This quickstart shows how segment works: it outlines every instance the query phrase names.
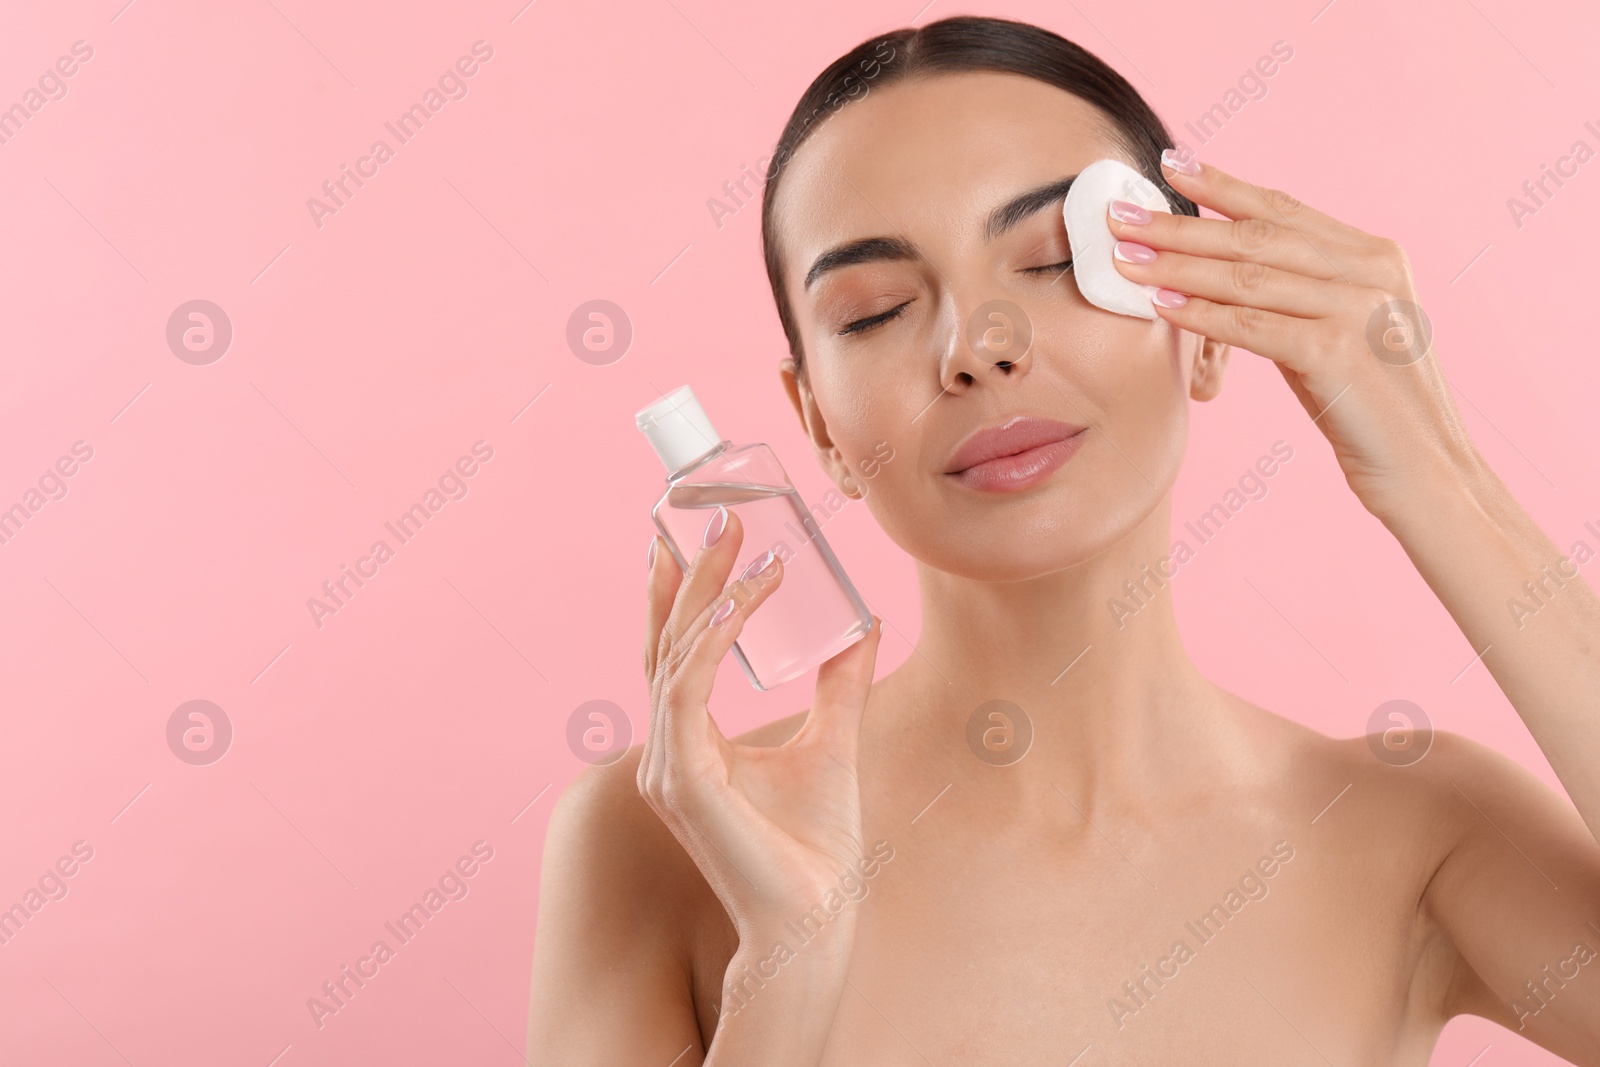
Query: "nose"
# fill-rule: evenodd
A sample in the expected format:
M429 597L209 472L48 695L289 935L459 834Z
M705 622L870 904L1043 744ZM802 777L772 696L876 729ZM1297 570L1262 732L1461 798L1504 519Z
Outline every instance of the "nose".
M940 366L941 387L946 391L960 391L976 382L1024 376L1032 366L1032 321L1019 305L1005 299L990 299L970 309L961 320L960 328L952 333Z

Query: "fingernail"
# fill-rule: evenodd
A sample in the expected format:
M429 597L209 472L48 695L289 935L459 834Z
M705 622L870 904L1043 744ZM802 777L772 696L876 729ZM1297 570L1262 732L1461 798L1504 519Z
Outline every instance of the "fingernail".
M1147 246L1135 242L1123 241L1118 241L1113 248L1114 257L1125 262L1142 263L1148 263L1154 261L1157 255L1155 251Z
M709 548L719 539L726 525L727 517L726 507L719 505L715 514L709 522L704 534L702 547Z
M1173 149L1164 149L1161 154L1161 163L1176 172L1192 176L1200 174L1200 166L1198 162L1186 155L1181 157L1178 152Z
M739 581L747 581L769 568L775 559L774 551L769 549L760 557L750 563L740 576Z
M1128 201L1113 198L1109 205L1110 214L1120 221L1130 224L1148 224L1152 219L1151 213L1138 205Z
M727 599L716 609L710 619L710 625L715 626L719 626L731 616L735 607L733 599Z
M1158 288L1152 298L1154 302L1164 307L1173 308L1180 307L1188 302L1188 296L1180 292L1166 288Z
M647 570L653 569L653 565L656 554L657 542L656 538L652 536L647 553Z

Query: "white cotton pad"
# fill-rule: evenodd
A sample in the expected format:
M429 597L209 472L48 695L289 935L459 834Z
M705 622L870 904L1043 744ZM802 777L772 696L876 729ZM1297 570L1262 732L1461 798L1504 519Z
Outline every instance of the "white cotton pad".
M1111 312L1153 320L1159 318L1151 303L1157 287L1133 282L1121 275L1114 263L1112 248L1116 242L1108 223L1108 204L1114 199L1122 199L1154 211L1171 212L1169 204L1157 186L1129 165L1115 159L1101 159L1084 168L1069 188L1063 210L1073 261L1073 273L1080 291L1091 304Z

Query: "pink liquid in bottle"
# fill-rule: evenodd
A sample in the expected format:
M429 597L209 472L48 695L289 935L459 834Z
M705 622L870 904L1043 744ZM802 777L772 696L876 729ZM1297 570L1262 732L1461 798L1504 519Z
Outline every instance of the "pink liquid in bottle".
M870 630L872 617L773 453L764 443L737 445L718 436L687 385L637 413L636 420L669 471L666 489L651 514L680 567L687 568L702 543L705 530L719 506L738 513L745 535L730 575L737 577L749 563L770 550L783 562L784 576L778 588L749 616L732 651L754 687L765 691L800 676L855 642Z

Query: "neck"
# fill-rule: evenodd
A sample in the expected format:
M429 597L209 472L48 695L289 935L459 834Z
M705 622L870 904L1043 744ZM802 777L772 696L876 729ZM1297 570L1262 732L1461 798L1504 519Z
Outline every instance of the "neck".
M1007 768L1018 787L1054 785L1080 797L1106 789L1135 790L1147 782L1169 780L1174 761L1193 761L1197 746L1216 741L1211 718L1215 691L1190 660L1179 635L1172 605L1173 576L1181 573L1168 538L1170 504L1166 501L1116 545L1081 563L1025 582L991 582L957 576L919 564L923 612L923 631L910 658L884 682L895 704L907 710L908 725L935 745L967 755L966 730L976 708L999 699L1018 706L1031 724L1034 738L1025 756ZM988 770L974 757L972 767Z

